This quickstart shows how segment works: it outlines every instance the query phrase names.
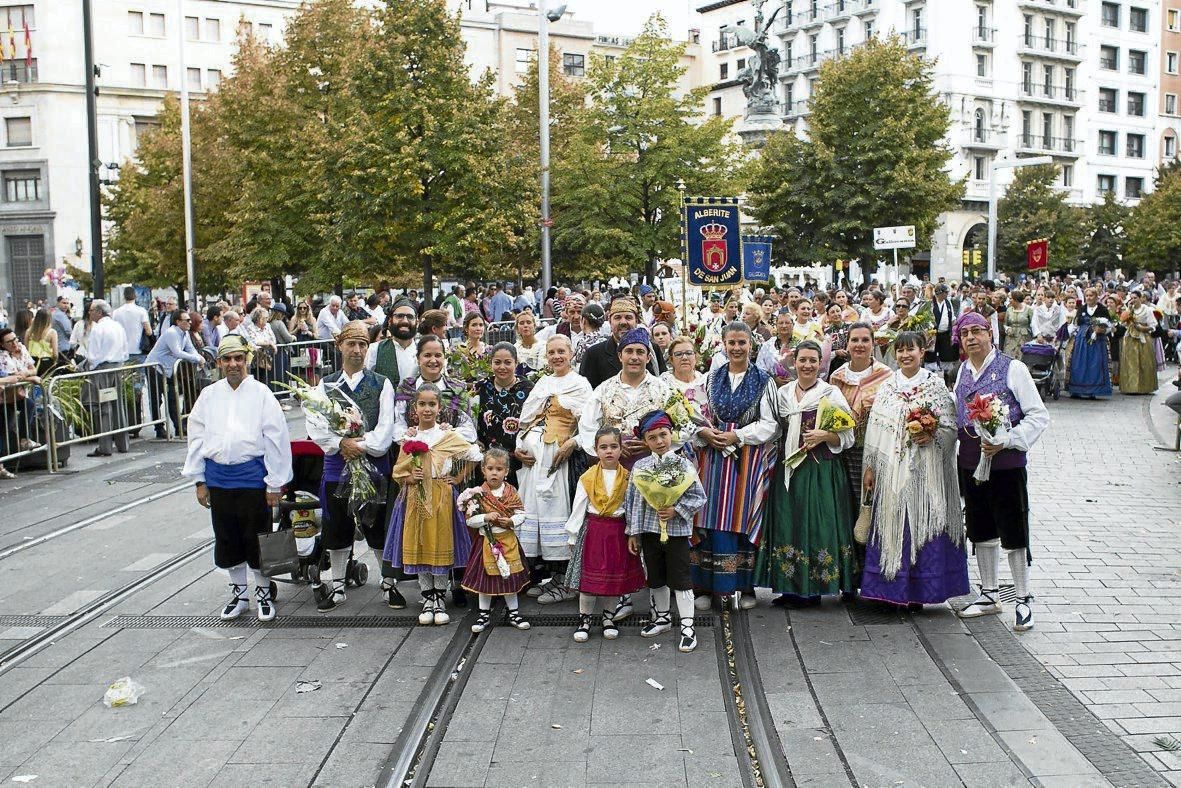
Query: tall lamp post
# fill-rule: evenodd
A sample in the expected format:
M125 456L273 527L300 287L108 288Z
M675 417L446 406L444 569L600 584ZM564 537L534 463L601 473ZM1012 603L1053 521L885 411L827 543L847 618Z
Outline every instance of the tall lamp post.
M89 181L91 243L91 270L95 298L105 298L105 286L103 265L100 178L99 169L101 165L99 158L97 136L97 114L96 103L97 89L95 82L97 71L94 58L92 8L91 0L82 0L84 51L87 128L88 177Z
M549 54L548 31L549 23L559 21L566 10L566 3L547 10L547 0L539 0L538 8L539 26L538 49L539 127L541 206L540 228L541 236L541 288L543 293L548 291L552 284L551 245L550 186L549 71Z
M989 193L987 279L995 280L996 270L997 214L997 171L1003 169L1013 169L1054 163L1052 158L1048 156L993 161L990 168Z
M182 167L184 214L185 253L189 308L194 311L198 309L195 272L194 247L191 142L188 82L185 54L184 0L177 0L177 9L179 49L181 95L180 99L182 146Z

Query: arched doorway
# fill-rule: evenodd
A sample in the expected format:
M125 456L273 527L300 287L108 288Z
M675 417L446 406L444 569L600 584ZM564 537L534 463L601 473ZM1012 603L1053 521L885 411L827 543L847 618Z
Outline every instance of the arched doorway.
M961 274L962 280L980 281L986 274L987 248L987 223L976 223L965 233L961 257L962 261Z

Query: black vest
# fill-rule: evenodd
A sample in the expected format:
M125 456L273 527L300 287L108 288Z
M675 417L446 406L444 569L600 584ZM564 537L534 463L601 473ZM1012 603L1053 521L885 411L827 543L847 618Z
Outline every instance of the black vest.
M329 397L347 407L349 398L360 408L364 419L366 432L375 429L379 420L381 394L387 379L383 376L370 370L364 370L360 382L355 390L350 390L347 383L342 381L344 371L338 371L323 377L324 387Z

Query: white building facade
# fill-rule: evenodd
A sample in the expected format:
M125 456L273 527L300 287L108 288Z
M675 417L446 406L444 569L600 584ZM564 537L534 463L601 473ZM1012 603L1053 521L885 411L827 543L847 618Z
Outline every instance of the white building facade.
M15 33L16 54L13 58L8 33L4 29L4 70L0 93L0 176L4 186L0 214L0 294L9 310L46 296L46 288L39 282L44 270L64 260L81 269L89 271L91 250L83 23L80 2L36 1L0 4L0 29L10 23ZM179 91L182 77L197 98L229 72L239 25L248 25L260 39L278 42L285 18L298 7L298 0L182 0L183 14L176 0L93 0L95 62L99 67L97 109L100 172L103 179L117 177L117 170L106 165L120 164L134 153L137 136L152 125L165 93ZM186 55L182 74L179 36L184 35Z
M934 90L950 108L952 125L946 140L954 155L949 167L951 176L968 178L961 209L944 214L929 247L912 257L913 271L954 280L983 273L971 253L984 248L991 163L999 158L1050 155L1061 168L1060 186L1073 204L1097 203L1107 191L1132 204L1151 187L1157 156L1158 120L1162 21L1161 0L782 0L775 28L781 46L780 99L784 122L806 134L809 97L822 62L849 52L872 36L899 35L908 48L934 61ZM711 31L716 17L754 18L750 2L709 4L700 7L702 28ZM999 194L1011 178L1011 169L998 173ZM769 2L763 10L768 16L777 5ZM741 103L731 114L741 117Z

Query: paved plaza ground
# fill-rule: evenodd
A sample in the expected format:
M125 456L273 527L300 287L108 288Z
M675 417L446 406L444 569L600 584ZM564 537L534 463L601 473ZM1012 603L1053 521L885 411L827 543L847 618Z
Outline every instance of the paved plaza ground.
M10 665L0 655L0 781L38 786L278 785L371 786L388 780L464 624L461 610L450 627L413 625L415 592L405 583L410 611L390 611L372 581L331 614L317 614L307 587L281 585L277 622L223 627L217 620L227 578L210 566L208 517L178 476L182 445L137 441L132 454L103 463L77 456L62 475L26 474L0 488L0 652L7 653L105 599L100 609L44 648ZM1181 456L1152 448L1173 439L1175 420L1159 403L1173 389L1164 377L1157 397L1049 403L1053 425L1031 456L1036 629L1018 636L1008 630L1012 613L963 624L944 606L913 615L827 599L822 608L788 613L763 603L748 615L749 641L762 687L745 705L749 714L765 708L771 733L797 786L1181 786ZM573 603L541 609L530 603L524 609L539 624L526 633L498 626L466 656L459 691L419 770L432 786L743 786L746 744L734 731L721 615L702 614L697 652L680 655L671 636L646 642L632 625L615 641L571 641ZM110 710L100 702L107 684L128 675L146 688L137 705ZM173 571L137 589L128 585L174 562Z

